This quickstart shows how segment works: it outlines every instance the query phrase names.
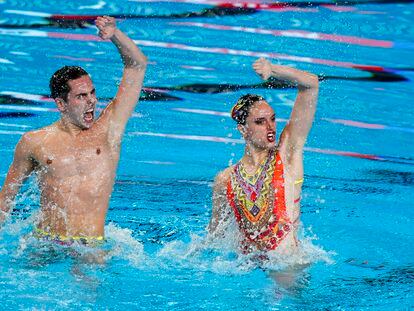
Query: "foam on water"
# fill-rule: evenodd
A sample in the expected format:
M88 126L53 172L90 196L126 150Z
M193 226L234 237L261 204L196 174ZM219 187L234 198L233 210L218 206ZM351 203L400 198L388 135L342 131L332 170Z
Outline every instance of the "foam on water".
M221 275L245 274L257 268L274 271L278 271L297 266L308 266L317 262L333 263L332 254L312 243L316 238L309 229L301 231L300 246L294 253L285 254L275 251L267 252L267 260L256 260L264 254L254 252L247 254L241 253L239 249L240 242L243 238L233 217L221 222L218 227L219 236L206 233L190 233L190 241L186 242L177 240L163 244L162 248L152 253L145 252L143 243L135 239L133 230L126 228L122 228L113 223L109 223L105 228L106 241L103 245L95 247L89 247L76 242L69 247L46 241L40 241L31 235L35 223L40 215L38 208L32 208L33 202L37 202L39 197L35 180L31 181L28 188L16 199L19 206L18 217L11 216L0 232L0 255L10 256L9 260L15 260L26 259L34 256L41 265L58 260L68 263L75 258L83 258L91 263L98 263L114 264L125 261L128 266L148 271L177 269L189 269L197 271L211 272Z
M113 223L109 223L105 228L105 234L108 242L111 246L110 256L116 258L127 260L131 266L139 268L143 266L144 262L150 262L146 260L147 256L144 251L144 248L142 243L135 239L132 235L133 234L132 230L125 228L121 228Z
M125 228L120 228L111 223L105 227L106 241L103 245L92 246L86 246L81 243L75 242L69 246L64 245L60 245L52 241L43 241L36 238L32 234L34 225L39 215L39 211L34 211L30 216L25 219L9 219L0 231L0 256L5 256L4 259L15 261L23 261L30 266L43 265L60 261L67 264L74 259L82 258L83 261L95 264L109 263L119 260L127 261L129 266L142 268L146 257L144 250L143 244L137 240L132 235L132 230ZM32 263L31 258L35 260Z
M266 259L258 259L263 257L263 253L259 252L253 252L248 254L244 254L240 251L239 247L242 237L235 222L232 218L225 224L221 223L223 235L219 237L208 234L191 234L191 241L187 243L180 241L173 241L166 244L160 249L156 255L160 265L167 266L167 265L200 271L208 271L219 274L244 274L258 268L271 271L281 271L301 266L305 267L318 262L324 262L328 264L334 263L333 258L334 252L327 252L312 242L318 238L311 236L310 228L305 235L305 230L302 230L299 246L295 251L288 254L282 254L276 251L271 251L266 253Z

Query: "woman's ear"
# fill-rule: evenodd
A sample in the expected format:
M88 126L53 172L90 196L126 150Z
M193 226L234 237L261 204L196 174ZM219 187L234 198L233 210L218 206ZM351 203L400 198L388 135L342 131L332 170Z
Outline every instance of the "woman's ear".
M238 123L237 128L240 132L243 137L244 139L247 132L246 127L246 126L241 124L239 124Z
M55 102L59 111L62 113L66 111L67 107L66 106L66 102L61 98L55 98Z

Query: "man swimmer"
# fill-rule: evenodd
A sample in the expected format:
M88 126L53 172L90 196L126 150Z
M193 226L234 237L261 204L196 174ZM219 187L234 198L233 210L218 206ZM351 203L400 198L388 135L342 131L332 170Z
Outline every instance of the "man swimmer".
M243 238L241 248L244 252L277 250L284 253L294 250L297 245L297 231L300 214L300 201L303 178L303 148L314 118L316 108L319 82L317 76L306 72L284 66L272 64L265 59L261 58L254 63L253 67L257 74L265 80L272 77L297 85L298 91L297 97L289 120L281 134L279 141L276 145L276 135L275 112L262 96L248 94L241 97L231 111L231 116L237 123L237 127L245 141L245 153L239 162L219 173L216 177L213 190L213 208L209 231L215 235L222 233L223 226L230 217L235 217Z
M0 224L4 222L13 205L14 200L23 182L32 172L36 172L38 178L40 191L40 215L35 234L63 242L78 240L84 243L102 240L104 235L104 225L119 159L121 140L128 120L133 112L140 95L147 63L145 56L130 38L118 29L114 18L105 16L96 18L96 25L102 39L111 41L117 48L124 64L122 80L115 97L95 120L96 97L95 88L88 73L80 67L65 66L54 73L50 80L51 97L54 99L61 116L57 122L43 128L25 133L17 144L13 160L0 193Z

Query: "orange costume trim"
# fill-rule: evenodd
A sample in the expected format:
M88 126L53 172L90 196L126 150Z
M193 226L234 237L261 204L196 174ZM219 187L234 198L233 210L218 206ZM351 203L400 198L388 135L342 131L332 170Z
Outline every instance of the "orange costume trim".
M240 229L245 235L244 247L246 251L252 243L262 250L275 250L293 227L292 223L286 215L285 192L284 186L283 165L281 158L278 152L271 150L265 163L261 167L262 170L254 183L250 181L244 176L241 170L240 162L236 164L227 185L227 199L233 210Z

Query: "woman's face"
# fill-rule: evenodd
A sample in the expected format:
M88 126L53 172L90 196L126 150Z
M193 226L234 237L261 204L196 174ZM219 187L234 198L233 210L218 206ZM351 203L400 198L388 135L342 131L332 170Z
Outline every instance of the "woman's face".
M259 149L269 149L275 147L276 133L275 111L272 108L266 101L262 100L255 103L251 106L245 125L239 125L238 127L242 134L246 142L250 144Z

